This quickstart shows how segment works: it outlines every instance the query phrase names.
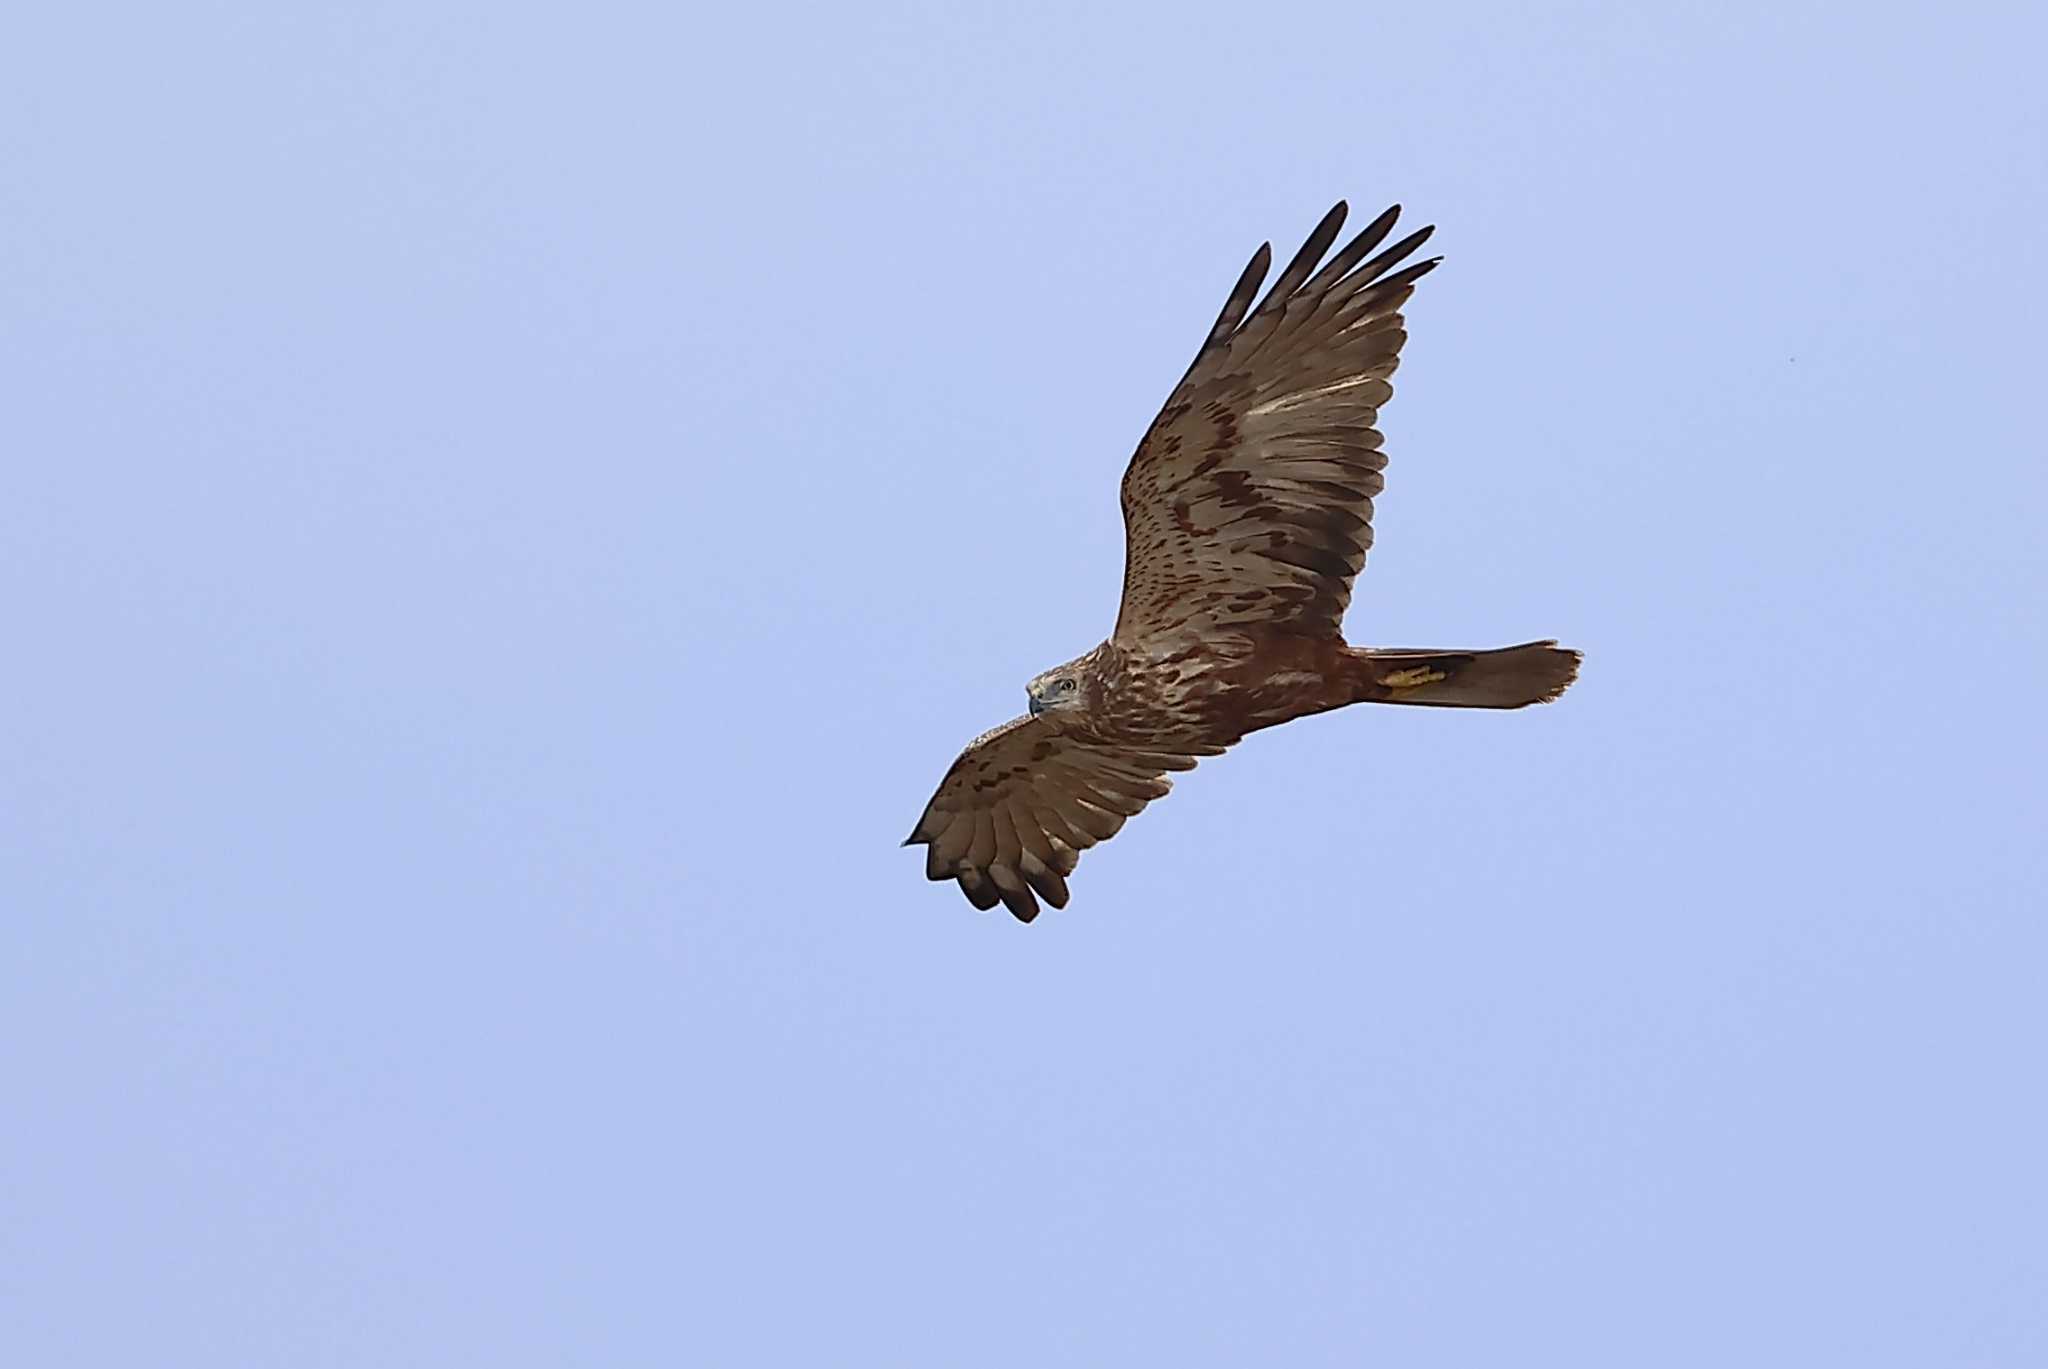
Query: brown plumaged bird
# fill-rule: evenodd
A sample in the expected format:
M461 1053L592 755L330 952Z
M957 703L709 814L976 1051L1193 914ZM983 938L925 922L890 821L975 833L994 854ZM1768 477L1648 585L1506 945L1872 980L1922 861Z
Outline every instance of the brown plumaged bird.
M1433 232L1428 226L1371 255L1392 230L1400 208L1389 208L1318 269L1347 216L1342 201L1325 216L1255 309L1251 306L1271 263L1270 243L1255 252L1192 364L1141 441L1121 483L1127 555L1120 613L1111 637L1087 653L1028 682L1029 713L978 737L952 765L905 844L926 844L928 878L955 879L977 909L1003 904L1022 922L1038 915L1037 897L1064 908L1077 858L1170 788L1165 772L1185 770L1259 729L1357 702L1507 709L1555 700L1576 678L1581 655L1547 640L1491 650L1351 648L1339 633L1353 582L1372 543L1373 498L1383 490L1382 436L1375 426L1406 336L1400 309L1440 257L1400 266Z

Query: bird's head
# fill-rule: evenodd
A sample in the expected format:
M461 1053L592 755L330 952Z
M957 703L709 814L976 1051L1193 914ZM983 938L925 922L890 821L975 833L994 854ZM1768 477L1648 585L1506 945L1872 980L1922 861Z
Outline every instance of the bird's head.
M1071 662L1044 672L1033 678L1026 686L1029 710L1034 715L1084 708L1088 682L1087 672L1093 653Z

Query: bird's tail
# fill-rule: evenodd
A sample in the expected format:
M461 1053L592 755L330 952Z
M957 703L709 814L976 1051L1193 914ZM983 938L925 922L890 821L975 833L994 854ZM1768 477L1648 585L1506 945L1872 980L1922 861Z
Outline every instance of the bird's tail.
M1359 700L1426 706L1513 709L1557 699L1576 678L1582 654L1547 640L1503 648L1477 651L1446 651L1431 649L1353 649L1348 653L1355 666Z

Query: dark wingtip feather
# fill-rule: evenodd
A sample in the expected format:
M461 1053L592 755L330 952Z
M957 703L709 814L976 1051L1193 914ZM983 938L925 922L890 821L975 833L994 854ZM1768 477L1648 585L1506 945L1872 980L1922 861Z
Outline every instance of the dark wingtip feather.
M1348 204L1340 199L1322 218L1272 285L1258 311L1260 316L1285 306L1288 300L1300 290L1342 229L1348 212Z
M1024 865L1022 872L1029 887L1055 908L1064 908L1068 901L1069 891L1064 879L1059 872L1034 861Z
M1346 275L1356 263L1381 242L1391 230L1400 213L1400 206L1396 205L1385 210L1361 230L1322 266L1304 288L1307 293L1321 293Z
M1270 268L1272 252L1270 242L1266 242L1256 251L1229 295L1204 344L1203 351L1228 337L1248 313Z
M1411 285L1432 271L1443 261L1443 257L1435 257L1414 264L1375 282L1371 289L1375 297L1390 295Z

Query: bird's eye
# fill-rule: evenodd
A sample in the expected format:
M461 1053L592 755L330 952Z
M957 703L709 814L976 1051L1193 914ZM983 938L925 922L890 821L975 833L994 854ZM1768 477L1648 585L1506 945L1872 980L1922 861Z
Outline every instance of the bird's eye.
M1076 686L1074 680L1067 678L1060 681L1057 687L1059 693L1072 693Z

